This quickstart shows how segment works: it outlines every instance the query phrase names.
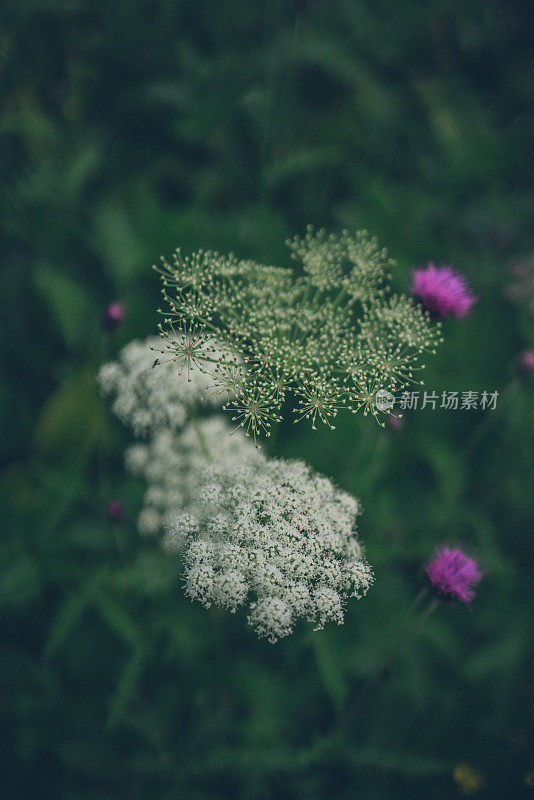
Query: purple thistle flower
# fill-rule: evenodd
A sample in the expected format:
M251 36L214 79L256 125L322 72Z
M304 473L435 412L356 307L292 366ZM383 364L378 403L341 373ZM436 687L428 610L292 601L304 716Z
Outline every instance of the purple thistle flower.
M472 306L476 303L478 298L473 295L464 276L454 270L449 266L436 267L431 261L425 269L412 270L413 282L410 290L413 295L418 297L427 310L443 318L452 315L459 319L467 315Z
M526 350L521 353L519 357L519 365L524 372L529 373L534 372L534 351L530 350Z
M474 596L473 588L480 581L482 574L479 564L473 559L464 554L459 548L450 548L443 546L437 548L433 559L425 565L425 570L433 588L439 596L451 599L458 599L467 604L473 600Z
M102 315L102 325L105 330L110 331L114 330L123 322L125 314L124 306L119 302L113 302L107 306Z
M108 504L106 511L108 519L112 522L120 522L124 515L124 507L121 501L116 499L111 499Z

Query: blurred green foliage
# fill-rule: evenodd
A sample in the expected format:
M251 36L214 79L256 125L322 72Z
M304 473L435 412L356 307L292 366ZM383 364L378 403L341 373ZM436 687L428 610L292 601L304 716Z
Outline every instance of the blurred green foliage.
M0 14L0 228L2 237L1 448L2 539L0 546L2 761L3 797L82 800L363 798L453 798L470 791L482 798L528 797L534 783L533 380L514 371L516 354L534 344L533 318L504 299L509 260L534 250L534 106L533 6L522 0L399 2L355 0L193 2L189 0L4 0ZM240 615L207 612L181 596L180 565L138 537L134 524L144 488L124 473L121 456L129 435L108 414L93 382L99 364L132 338L154 332L160 287L149 265L176 246L220 248L270 263L288 263L283 241L310 223L335 229L368 227L398 257L397 286L406 290L411 266L431 260L452 263L469 278L481 300L468 320L445 325L445 343L426 371L428 389L501 391L496 413L414 411L400 431L380 430L369 420L342 417L335 433L296 426L280 431L279 453L303 457L363 500L362 533L377 582L365 599L350 606L345 627L314 634L304 628L274 647L254 639ZM409 605L423 583L420 566L440 541L459 542L481 558L486 574L470 614L464 607L443 606L392 654L391 642L409 623ZM115 299L126 305L126 321L112 337L101 332L101 309ZM123 500L127 518L112 525L104 512L111 496Z

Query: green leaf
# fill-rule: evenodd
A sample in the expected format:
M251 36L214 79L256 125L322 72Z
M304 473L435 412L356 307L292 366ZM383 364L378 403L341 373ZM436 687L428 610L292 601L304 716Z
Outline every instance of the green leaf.
M318 671L324 687L331 700L336 708L341 708L347 697L348 689L345 682L341 659L337 658L331 645L328 640L328 633L325 631L311 633L309 640L311 644L315 655Z
M154 257L138 234L136 224L125 207L117 198L102 204L97 213L94 220L94 232L96 245L100 255L104 260L107 270L116 283L117 289L129 284L142 272L147 272Z
M0 573L0 607L23 607L35 599L39 593L41 585L39 573L36 565L29 557L24 555L11 564Z
M44 649L44 658L49 659L57 653L70 634L80 623L83 615L94 598L95 589L101 577L101 572L97 575L92 575L89 580L82 584L77 591L67 597L53 623L51 627L48 639Z
M37 290L46 303L51 317L56 324L66 344L71 347L84 341L87 336L88 327L96 312L86 287L82 286L71 277L60 272L47 265L43 265L36 270L35 277L35 283Z
M453 764L446 761L407 752L397 752L393 753L383 752L373 748L355 753L354 758L355 763L365 766L375 767L385 772L418 777L445 774L452 772Z
M136 624L123 607L118 604L113 598L106 593L100 592L93 597L95 605L104 621L108 624L110 628L129 644L136 646L140 640L140 633Z
M124 670L120 680L114 697L112 701L106 724L106 728L111 728L119 722L123 716L129 704L134 696L143 671L144 666L147 659L148 650L144 645L139 645L134 652Z
M35 436L35 447L38 455L44 459L64 458L66 454L79 452L87 453L96 442L100 433L104 415L102 402L97 389L95 374L90 368L86 368L76 374L65 379L49 398L42 411L36 427Z

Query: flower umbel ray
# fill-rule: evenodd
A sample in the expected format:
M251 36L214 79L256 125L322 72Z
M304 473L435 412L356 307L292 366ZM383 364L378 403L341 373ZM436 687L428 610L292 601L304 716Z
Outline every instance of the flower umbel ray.
M171 356L172 360L178 365L179 375L186 368L189 383L191 379L191 373L196 369L205 372L205 366L209 361L217 362L209 356L210 350L214 352L215 348L209 345L213 342L213 336L206 332L203 327L185 320L181 320L176 327L171 319L165 320L172 332L170 336L160 327L161 335L167 342L163 350L158 351Z
M253 435L254 440L262 433L268 438L271 434L270 428L273 422L278 422L282 419L276 412L273 405L273 399L271 395L266 396L259 385L244 390L233 400L226 404L224 408L233 411L232 421L238 421L238 427L243 428L246 436Z
M332 430L336 429L331 420L336 416L339 409L343 407L343 403L345 391L335 383L329 384L321 380L310 385L305 385L297 391L297 395L300 395L296 412L300 418L293 420L296 423L303 419L311 419L313 431L317 429L316 424L317 416L323 422Z
M356 382L350 392L351 411L356 414L362 407L364 416L371 414L382 428L386 424L378 419L378 409L375 401L377 392L384 387L384 382L382 378L378 377L374 377L367 381L364 380Z

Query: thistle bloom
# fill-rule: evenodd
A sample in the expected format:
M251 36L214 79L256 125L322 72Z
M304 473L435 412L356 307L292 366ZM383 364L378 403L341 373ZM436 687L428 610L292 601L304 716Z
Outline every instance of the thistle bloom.
M328 479L316 474L302 462L268 459L253 448L250 458L239 463L213 463L206 467L199 481L193 502L170 521L166 541L168 548L183 550L185 566L185 586L188 596L208 607L213 603L233 611L249 601L249 623L260 636L266 636L272 642L291 633L298 618L309 619L320 629L329 621L343 624L345 600L350 597L362 597L373 582L373 575L356 536L356 519L360 506L354 498L336 489Z
M464 276L454 270L449 266L436 267L431 261L425 269L414 270L412 274L413 278L411 293L420 299L424 307L429 311L443 318L452 315L458 319L466 316L478 299L472 293Z
M124 306L118 302L113 302L107 306L102 315L102 325L105 330L109 331L113 331L123 322L125 314Z
M433 559L426 564L425 570L433 588L439 596L451 599L458 599L467 604L474 599L474 586L480 581L482 574L479 564L473 559L469 557L458 548L449 548L444 546L437 548Z

